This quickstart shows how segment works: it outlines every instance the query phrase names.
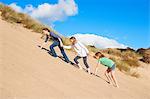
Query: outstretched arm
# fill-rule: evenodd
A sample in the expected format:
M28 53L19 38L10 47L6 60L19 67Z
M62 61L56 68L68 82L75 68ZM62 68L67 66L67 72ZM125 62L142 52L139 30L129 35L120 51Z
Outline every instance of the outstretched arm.
M63 45L64 48L67 49L71 49L73 47L71 46L67 46Z

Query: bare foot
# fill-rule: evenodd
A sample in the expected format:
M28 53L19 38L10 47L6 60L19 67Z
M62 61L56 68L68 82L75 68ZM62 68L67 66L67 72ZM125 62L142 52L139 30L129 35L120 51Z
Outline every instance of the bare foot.
M120 88L118 87L120 86L116 85L117 88Z
M119 86L117 85L115 85L113 86L119 88Z

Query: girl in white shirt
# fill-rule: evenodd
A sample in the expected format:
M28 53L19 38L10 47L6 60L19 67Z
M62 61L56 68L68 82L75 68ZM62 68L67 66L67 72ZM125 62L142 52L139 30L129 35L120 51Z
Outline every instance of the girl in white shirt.
M81 43L78 41L77 41L75 37L71 37L70 40L70 42L73 44L70 46L64 46L64 48L69 49L73 48L78 54L74 59L75 63L79 66L80 69L82 69L82 66L79 64L78 59L83 58L83 61L86 67L89 74L91 74L89 66L87 62L87 57L89 53L88 49Z

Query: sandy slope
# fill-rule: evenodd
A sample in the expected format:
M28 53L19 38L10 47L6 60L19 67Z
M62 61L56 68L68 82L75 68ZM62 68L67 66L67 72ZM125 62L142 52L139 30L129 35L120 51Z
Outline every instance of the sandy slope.
M104 67L99 70L99 74L102 78L97 77L88 75L86 72L79 70L71 65L67 64L58 58L54 58L47 54L46 50L40 50L37 46L41 40L39 39L40 35L32 32L29 30L25 29L20 26L11 24L4 21L0 20L0 76L0 99L150 99L150 74L146 69L141 69L143 74L147 73L148 76L145 75L144 77L138 79L124 75L124 74L117 71L117 77L119 82L120 88L115 88L111 85L107 84L104 79L103 73ZM90 57L88 61L93 68L96 63L94 59ZM67 51L67 53L72 60L74 56L74 53Z

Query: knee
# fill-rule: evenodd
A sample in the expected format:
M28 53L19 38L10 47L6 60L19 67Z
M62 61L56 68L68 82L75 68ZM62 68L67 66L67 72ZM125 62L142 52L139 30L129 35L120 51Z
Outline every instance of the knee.
M83 58L84 65L85 64L89 64L87 62L87 58Z
M104 73L106 77L107 75L108 77L108 72L107 71Z
M104 75L107 76L107 73L105 71Z
M85 65L88 69L89 67L89 66L87 62L84 62Z
M78 59L74 58L74 61L77 62L77 60Z
M77 65L79 63L76 58L74 58L74 61Z
M53 49L53 48L52 44L49 48L52 49Z
M84 61L84 64L87 65L88 65L87 61Z

